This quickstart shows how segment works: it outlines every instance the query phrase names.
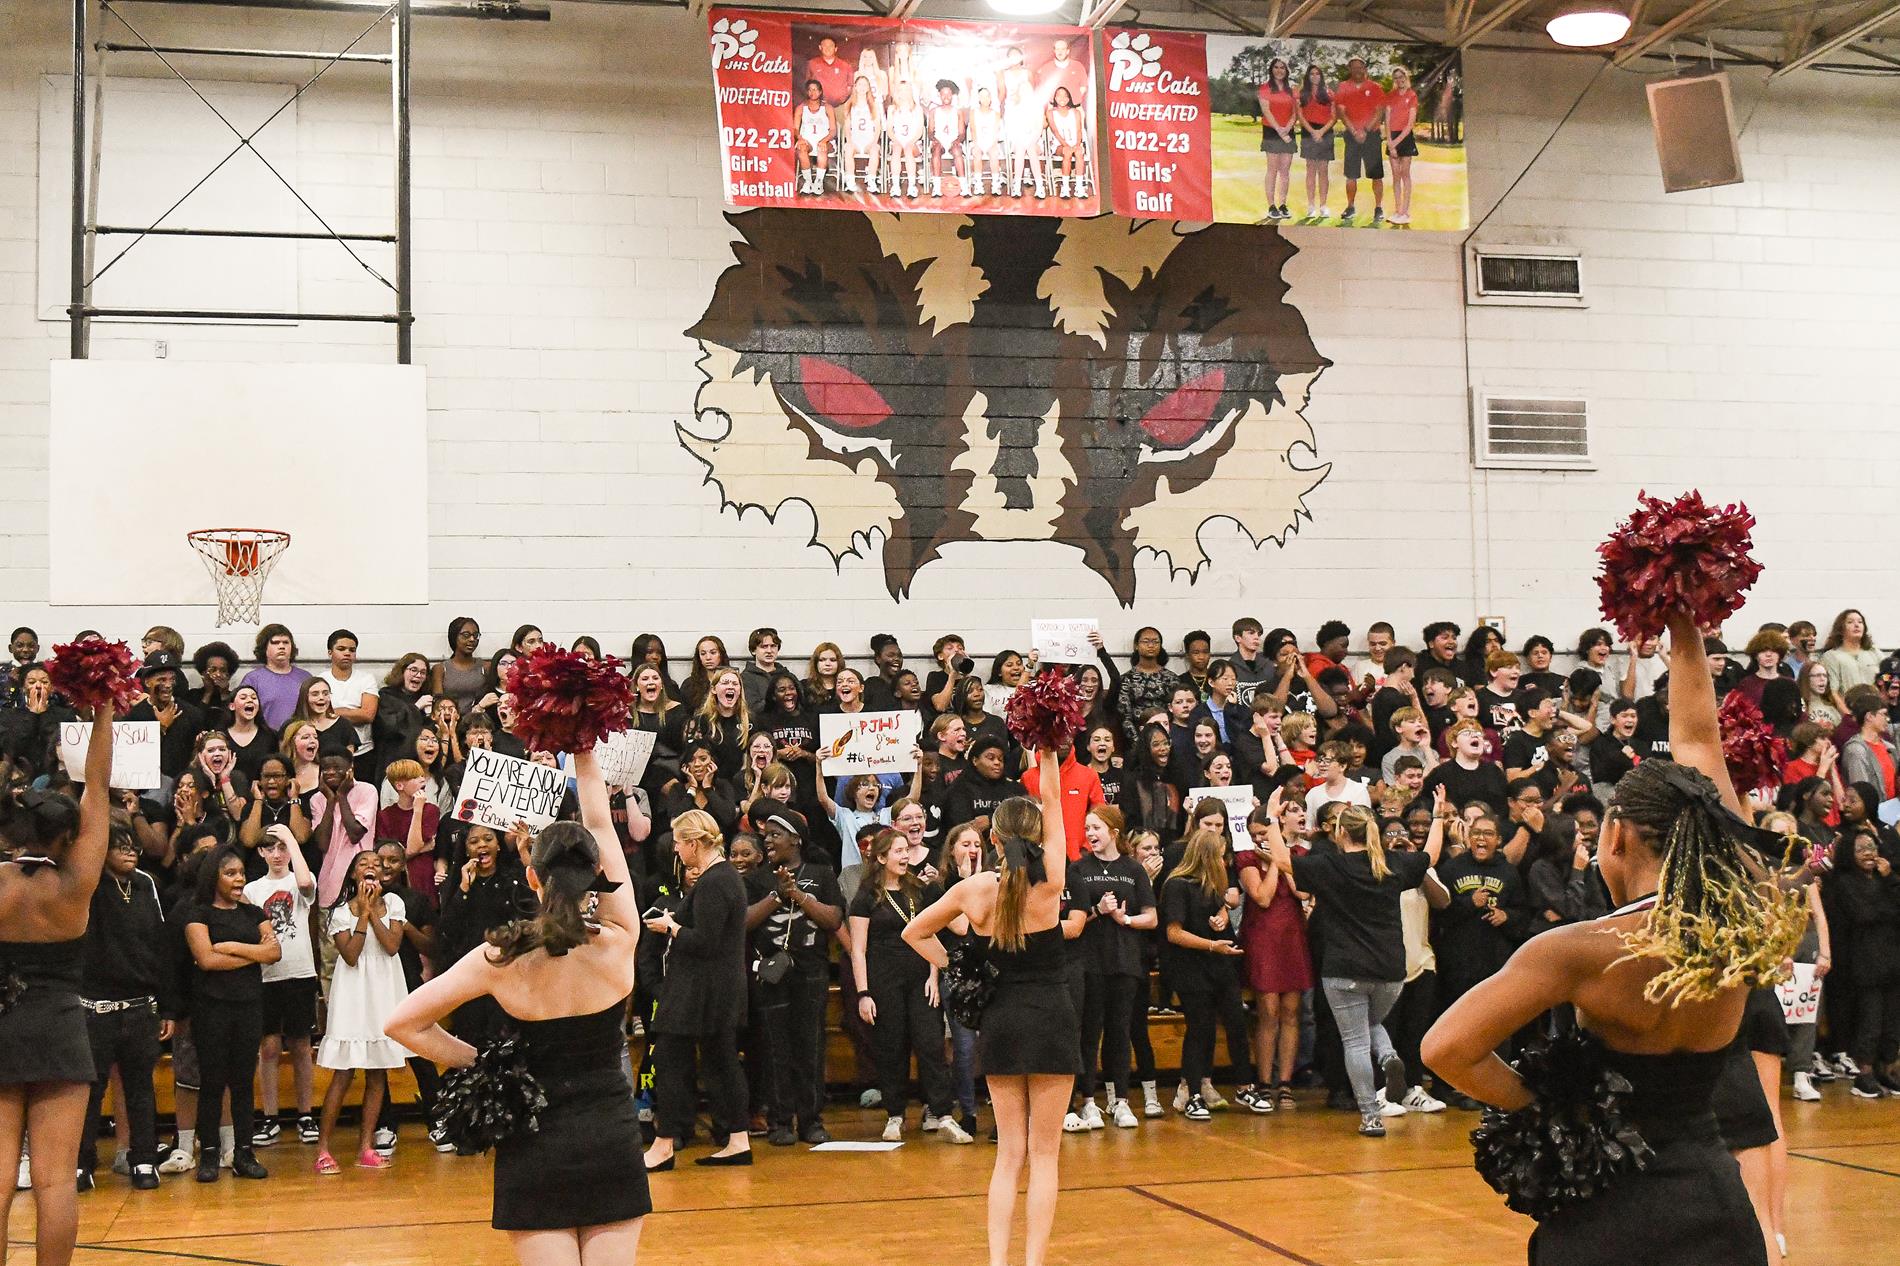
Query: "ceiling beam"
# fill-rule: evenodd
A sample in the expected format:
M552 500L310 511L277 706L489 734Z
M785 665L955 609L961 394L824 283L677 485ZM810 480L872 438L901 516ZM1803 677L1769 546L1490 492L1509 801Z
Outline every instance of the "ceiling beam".
M1275 38L1288 38L1294 35L1312 18L1325 7L1329 0L1298 0L1291 12L1273 29L1272 34Z
M1900 67L1900 58L1878 50L1865 44L1856 43L1848 46L1847 51L1855 53L1885 64Z
M1881 0L1870 13L1837 32L1824 34L1797 56L1786 62L1773 74L1778 77L1806 67L1835 51L1868 35L1900 17L1900 0Z
M1499 0L1494 9L1451 37L1458 48L1464 49L1513 17L1529 4L1530 0Z
M1097 0L1093 10L1086 12L1082 20L1082 25L1099 29L1123 9L1130 0Z
M1255 36L1264 36L1266 31L1212 0L1190 0L1191 4L1198 9L1216 16L1243 33Z
M1712 17L1725 6L1728 0L1698 0L1675 17L1645 34L1626 43L1615 53L1613 60L1618 67L1625 67L1653 48L1692 30L1699 24Z

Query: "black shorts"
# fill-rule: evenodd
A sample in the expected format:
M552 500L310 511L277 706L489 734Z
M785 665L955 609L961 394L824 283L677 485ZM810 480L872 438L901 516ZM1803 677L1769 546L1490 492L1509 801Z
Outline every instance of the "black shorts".
M1382 179L1385 174L1381 135L1368 132L1363 140L1357 140L1348 132L1345 137L1344 158L1344 174L1347 179L1354 180L1362 178Z
M1335 148L1333 136L1330 132L1317 139L1308 134L1302 134L1300 142L1300 156L1309 161L1330 162L1334 155Z
M1296 150L1297 144L1294 139L1283 139L1277 131L1270 127L1263 127L1260 148L1263 153L1292 155Z
M262 994L262 1033L266 1036L278 1035L287 1040L310 1037L316 1029L317 978L307 977L264 982Z
M1417 156L1418 150L1415 133L1407 133L1392 149L1393 157L1412 158Z

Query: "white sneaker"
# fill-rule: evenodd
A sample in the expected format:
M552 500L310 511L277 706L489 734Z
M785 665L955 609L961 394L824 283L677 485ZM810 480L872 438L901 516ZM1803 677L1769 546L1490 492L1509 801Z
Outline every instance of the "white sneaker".
M1189 1090L1185 1081L1181 1081L1178 1086L1173 1101L1174 1112L1180 1113L1185 1111L1190 1097Z
M920 1127L923 1132L936 1132L944 1122L952 1119L945 1117L937 1117L926 1110Z
M1104 1128L1106 1124L1102 1110L1096 1101L1091 1098L1085 1102L1082 1115L1086 1127L1091 1130L1099 1130Z
M1127 1100L1123 1099L1116 1099L1112 1106L1112 1120L1117 1127L1125 1129L1137 1128L1139 1123ZM1158 1103L1153 1105L1158 1113L1159 1107Z
M1409 1110L1403 1103L1393 1103L1388 1100L1385 1090L1381 1088L1375 1094L1378 1115L1385 1118L1391 1118L1407 1115Z
M220 1169L233 1169L234 1151L220 1153Z
M1164 1115L1164 1110L1158 1099L1156 1091L1153 1084L1144 1086L1144 1115L1150 1118L1157 1118Z
M1807 1072L1795 1072L1793 1076L1793 1096L1796 1100L1804 1102L1817 1102L1822 1099L1822 1095L1814 1085L1812 1080Z
M1210 1079L1203 1079L1201 1083L1201 1097L1208 1108L1215 1111L1224 1110L1229 1106L1227 1101L1218 1093Z
M379 1126L373 1135L373 1149L384 1156L392 1155L397 1148L398 1135L396 1129L386 1126Z
M1831 1062L1822 1053L1816 1052L1811 1058L1810 1065L1808 1071L1812 1081L1824 1083L1834 1081L1838 1075Z
M1429 1094L1422 1085L1411 1087L1401 1102L1408 1110L1424 1113L1438 1113L1446 1110L1446 1104Z
M157 1166L158 1172L162 1175L182 1174L195 1169L195 1159L191 1151L175 1147Z
M886 1125L882 1133L882 1140L888 1142L896 1142L901 1141L903 1130L903 1117L888 1117Z
M1861 1070L1857 1063L1845 1052L1837 1052L1832 1059L1838 1075L1848 1077L1859 1077Z
M1084 1133L1088 1132L1089 1127L1086 1121L1079 1113L1072 1111L1065 1114L1062 1127L1064 1133Z
M31 1185L30 1160L26 1155L22 1155L20 1159L16 1179L16 1190L29 1190Z
M952 1117L947 1116L940 1119L939 1136L954 1144L971 1144L974 1140L972 1135L967 1131Z

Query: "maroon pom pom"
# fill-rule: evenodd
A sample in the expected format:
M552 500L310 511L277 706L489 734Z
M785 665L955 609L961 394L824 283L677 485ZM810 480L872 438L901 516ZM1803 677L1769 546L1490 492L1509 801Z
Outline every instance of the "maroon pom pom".
M1040 750L1055 750L1061 743L1072 741L1084 724L1086 715L1078 684L1074 678L1054 669L1048 669L1021 685L1010 698L1005 708L1005 721L1009 733L1025 747Z
M138 700L143 691L137 675L140 664L124 642L107 642L97 637L88 637L73 643L56 645L54 658L47 666L53 689L71 701L76 708L90 711L109 704L115 713L124 715Z
M545 644L514 662L507 673L506 687L515 702L515 733L530 751L575 753L591 749L607 736L628 728L633 700L632 687L617 658L594 659Z
M1664 632L1669 615L1687 611L1699 628L1714 629L1735 612L1762 569L1751 555L1753 516L1742 503L1712 508L1693 490L1670 503L1640 492L1638 509L1597 548L1603 564L1598 580L1601 610L1628 642Z
M1718 712L1725 762L1735 787L1742 796L1767 788L1780 787L1788 752L1787 745L1766 722L1762 713L1749 699L1737 692L1730 692Z

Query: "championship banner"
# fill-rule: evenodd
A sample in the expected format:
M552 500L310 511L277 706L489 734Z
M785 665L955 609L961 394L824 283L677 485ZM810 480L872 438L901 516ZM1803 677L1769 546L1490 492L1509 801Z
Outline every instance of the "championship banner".
M1105 52L1108 129L1106 150L1116 213L1135 217L1205 219L1226 222L1386 229L1462 230L1469 227L1461 58L1456 49L1418 43L1300 38L1276 41L1250 37L1121 31L1107 41Z
M1086 28L1003 22L920 20L719 7L711 10L709 35L726 203L739 207L795 207L867 211L1093 216L1103 209L1095 166L1096 118L1090 35Z

